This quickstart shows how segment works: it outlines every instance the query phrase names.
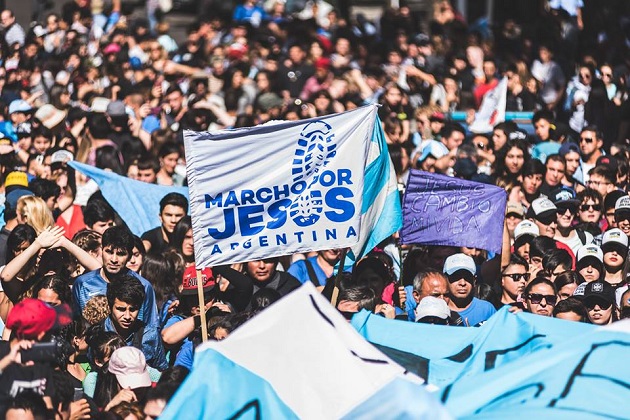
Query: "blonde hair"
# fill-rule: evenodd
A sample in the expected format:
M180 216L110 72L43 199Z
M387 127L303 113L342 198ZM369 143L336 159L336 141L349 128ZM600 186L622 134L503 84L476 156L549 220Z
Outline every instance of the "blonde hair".
M17 214L21 219L24 222L32 227L38 235L47 228L53 226L54 222L52 214L45 202L42 198L34 196L24 196L19 198L17 205Z

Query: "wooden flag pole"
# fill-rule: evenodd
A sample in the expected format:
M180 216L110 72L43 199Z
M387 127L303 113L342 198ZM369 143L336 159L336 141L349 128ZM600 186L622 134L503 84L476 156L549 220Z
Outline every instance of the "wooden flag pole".
M202 341L207 341L208 339L207 323L205 311L205 301L204 297L203 286L202 271L197 268L196 270L197 286L199 305L201 324Z
M331 298L331 304L336 307L337 300L339 292L339 286L341 279L342 274L344 270L345 258L346 258L347 248L343 248L341 254L339 264L339 269L337 275L335 279L335 286L332 293Z

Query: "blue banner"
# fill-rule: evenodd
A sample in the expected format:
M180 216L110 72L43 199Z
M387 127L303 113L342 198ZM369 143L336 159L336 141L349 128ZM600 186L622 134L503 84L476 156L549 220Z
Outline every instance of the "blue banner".
M507 195L503 189L495 186L412 169L403 201L403 227L401 233L401 243L407 244L464 246L483 249L497 253L501 252L504 219Z

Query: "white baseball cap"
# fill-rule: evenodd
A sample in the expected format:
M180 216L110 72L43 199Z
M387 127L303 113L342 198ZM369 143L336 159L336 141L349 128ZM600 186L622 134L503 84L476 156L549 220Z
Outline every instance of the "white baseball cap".
M442 299L432 296L425 296L420 302L417 307L415 312L417 317L415 319L417 323L423 318L431 316L446 320L450 315L450 311L446 302Z
M602 241L602 247L608 244L619 244L627 248L628 246L628 237L623 231L618 228L614 228L607 231L603 234Z
M603 254L602 250L599 246L591 244L582 246L578 249L576 257L578 263L579 262L586 258L590 257L595 258L601 263L603 263Z
M447 275L451 275L459 270L466 270L475 276L476 272L476 266L474 261L472 257L462 253L458 253L449 257L445 260L444 267L444 271Z

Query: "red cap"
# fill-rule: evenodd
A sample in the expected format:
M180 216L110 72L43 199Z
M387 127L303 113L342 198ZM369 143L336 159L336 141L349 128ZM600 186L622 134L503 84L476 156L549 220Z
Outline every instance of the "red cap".
M7 318L6 326L15 333L18 338L23 339L37 339L42 332L47 332L56 327L62 327L72 323L72 315L70 307L66 304L61 305L53 308L39 299L27 298L16 304L10 312Z
M331 62L329 58L325 57L321 57L316 60L314 64L316 69L329 69L330 67Z
M181 295L192 295L197 294L197 279L196 268L194 264L186 269L183 276L182 287ZM202 281L203 289L204 293L209 291L213 288L216 283L212 272L210 268L206 268L201 270L202 277Z
M108 44L103 50L103 54L107 55L110 54L117 54L121 51L121 47L119 44L113 43Z

